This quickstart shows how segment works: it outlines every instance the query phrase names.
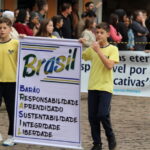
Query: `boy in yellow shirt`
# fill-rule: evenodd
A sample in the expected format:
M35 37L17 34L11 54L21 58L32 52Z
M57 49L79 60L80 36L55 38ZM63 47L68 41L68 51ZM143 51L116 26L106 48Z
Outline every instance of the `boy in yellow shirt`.
M97 25L96 30L96 36L97 42L94 42L91 47L88 48L84 51L82 56L84 60L90 60L91 62L91 68L88 87L88 116L91 128L91 133L93 140L93 146L91 150L102 150L101 133L100 135L101 129L100 124L102 124L105 131L106 137L107 137L109 150L114 150L116 146L116 142L114 133L111 125L110 116L111 99L113 90L113 73L112 69L115 64L119 62L119 57L118 48L110 44L107 40L109 36L109 25L106 23L102 23Z
M8 18L0 18L0 100L1 100L3 96L5 104L6 105L6 109L8 114L9 122L8 139L5 141L3 143L4 146L13 146L14 144L13 139L13 135L14 117L15 97L16 78L17 57L18 49L18 41L10 38L10 35L12 23Z

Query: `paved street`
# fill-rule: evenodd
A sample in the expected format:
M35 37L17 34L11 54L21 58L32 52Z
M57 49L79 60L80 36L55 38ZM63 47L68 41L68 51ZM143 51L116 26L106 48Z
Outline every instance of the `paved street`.
M112 103L112 122L114 130L115 131L118 145L116 150L150 150L150 98L135 97L121 96L113 96ZM82 134L82 138L84 150L90 150L92 143L91 139L90 134L89 124L87 118L87 96L86 94L82 94L81 109L81 116ZM65 149L61 149L49 147L37 146L33 145L17 144L16 146L10 147L4 147L0 145L0 150L63 150ZM5 109L4 105L3 105L0 110L0 131L3 135L4 138L6 138L8 125L7 115ZM106 139L104 134L104 130L103 129L102 136L103 144L103 148L104 150L108 150Z

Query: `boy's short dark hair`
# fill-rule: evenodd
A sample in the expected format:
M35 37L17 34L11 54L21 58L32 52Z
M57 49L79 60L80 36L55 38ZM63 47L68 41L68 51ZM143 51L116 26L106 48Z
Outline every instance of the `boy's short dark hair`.
M142 13L142 10L138 9L140 10L135 10L133 14L133 18L135 21L138 16L141 11Z
M38 6L38 11L41 11L42 10L44 6L48 4L48 1L46 0L36 0L37 8Z
M119 22L124 22L123 18L124 18L125 15L127 15L125 10L123 9L116 9L114 13L118 15L119 19Z
M89 7L90 4L94 4L91 0L90 2L86 2L85 5L85 7Z
M107 32L111 31L110 30L110 27L108 23L104 22L103 22L99 24L97 24L96 28L98 29L102 29L106 31Z
M0 20L0 24L5 23L10 27L12 26L12 21L8 18L1 17Z
M20 9L17 17L15 22L18 22L25 23L27 14L27 10L25 9Z
M58 23L62 22L60 21L63 20L62 16L61 15L57 15L52 17L53 25L55 28L57 24Z
M71 6L71 4L69 3L63 3L62 8L61 6L61 10L62 12L70 8Z

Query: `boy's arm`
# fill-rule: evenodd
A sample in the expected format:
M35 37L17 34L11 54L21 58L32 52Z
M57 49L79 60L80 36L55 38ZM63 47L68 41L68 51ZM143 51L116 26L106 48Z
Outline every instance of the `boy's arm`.
M97 3L93 10L95 13L98 9L99 8L102 6L102 2L101 1Z
M91 54L92 56L91 52L91 48L90 47L88 48L82 52L82 59L86 60L84 61L91 60Z
M82 42L85 47L90 47L92 43L91 38L91 34L90 36L89 32L85 31L82 33L82 38L80 39L84 39Z
M86 60L84 61L91 60L91 47L87 48L82 52L82 59ZM80 37L79 42L81 42L83 44L86 40L87 39L81 38Z
M95 7L98 8L102 6L102 2L101 1L97 3Z
M92 46L93 49L97 54L107 69L112 69L113 68L115 63L117 63L113 60L111 60L105 56L101 50L101 49L98 42L94 42Z

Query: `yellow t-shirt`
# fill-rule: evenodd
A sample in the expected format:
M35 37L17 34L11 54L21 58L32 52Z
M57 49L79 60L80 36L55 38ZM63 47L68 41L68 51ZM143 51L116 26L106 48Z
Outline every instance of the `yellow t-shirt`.
M56 39L57 39L57 37L53 35L49 38Z
M2 43L0 43L0 82L16 82L16 73L17 61L18 45L18 40L12 39L10 41Z
M82 54L82 58L85 60L90 60L91 62L91 68L89 80L88 86L88 90L93 90L106 91L112 93L113 93L113 72L112 68L111 70L106 68L100 59L100 58L96 52L91 48L87 48ZM119 54L118 49L117 47L112 45L108 45L107 47L103 48L101 48L101 50L105 56L111 60L112 60L116 63L120 62L119 61Z

